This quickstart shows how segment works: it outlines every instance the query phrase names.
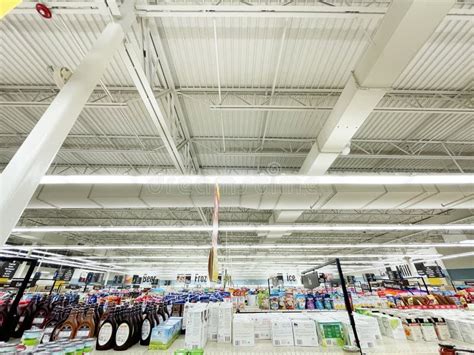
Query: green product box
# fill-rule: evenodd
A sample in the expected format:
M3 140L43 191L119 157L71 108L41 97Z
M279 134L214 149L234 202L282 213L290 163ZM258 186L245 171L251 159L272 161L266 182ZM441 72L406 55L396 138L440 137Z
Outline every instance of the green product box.
M174 355L188 355L189 353L187 349L177 349L176 351L175 349Z
M332 346L337 346L341 347L345 345L344 339L344 335L342 324L339 322L318 322L318 332L320 336L321 340L321 345L325 347Z
M197 348L199 349L194 349L190 350L189 355L202 355L204 354L204 350L202 349Z

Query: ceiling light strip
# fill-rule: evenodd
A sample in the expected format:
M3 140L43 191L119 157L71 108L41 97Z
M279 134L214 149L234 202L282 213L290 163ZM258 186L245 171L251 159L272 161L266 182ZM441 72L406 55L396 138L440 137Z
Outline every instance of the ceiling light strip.
M281 225L227 225L219 226L220 232L270 232L275 231L279 232L292 231L360 231L429 231L439 230L443 231L452 230L474 230L474 224L301 224ZM208 232L212 231L212 226L196 225L182 225L178 226L43 226L31 227L21 226L13 228L13 233L32 233L39 232L44 233L75 232L80 233L117 232Z
M274 250L281 249L285 250L297 249L301 250L308 249L342 249L365 248L378 248L382 249L405 248L417 249L442 247L455 248L474 248L474 245L457 243L417 243L411 244L407 243L401 244L370 243L350 244L259 244L247 245L249 244L233 245L226 245L225 250ZM152 244L148 245L124 244L119 245L66 245L20 246L4 246L3 249L34 250L166 250L209 250L209 245L174 245Z
M434 184L438 185L453 184L470 185L474 184L474 174L443 174L421 175L381 175L374 174L370 175L335 175L313 176L287 175L272 176L270 175L217 175L213 176L199 175L144 175L136 176L114 175L50 175L44 176L41 180L41 184L135 184L158 185L212 185L216 184L223 185L336 185L417 185Z

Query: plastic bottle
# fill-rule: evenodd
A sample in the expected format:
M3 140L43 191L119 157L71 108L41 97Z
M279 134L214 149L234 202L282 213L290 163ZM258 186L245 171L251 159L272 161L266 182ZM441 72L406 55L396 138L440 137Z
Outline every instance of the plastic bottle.
M112 305L110 310L108 311L108 315L106 319L100 326L98 333L96 344L96 350L107 350L112 349L115 343L116 322L116 318L118 310Z
M155 319L152 314L152 307L149 305L147 305L145 311L144 317L141 325L140 340L140 345L144 345L148 346L150 342L151 334L151 332L153 328L156 324Z
M134 326L132 321L131 310L132 309L128 308L123 311L121 320L117 324L115 335L115 341L113 349L116 351L123 351L128 349L133 343L133 336Z

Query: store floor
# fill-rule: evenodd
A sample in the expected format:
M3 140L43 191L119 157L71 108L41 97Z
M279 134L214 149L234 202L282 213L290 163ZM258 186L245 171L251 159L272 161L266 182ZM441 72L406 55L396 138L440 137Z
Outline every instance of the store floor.
M230 344L220 344L213 342L208 342L205 348L204 355L221 355L232 354L261 355L286 354L286 355L315 353L330 354L349 354L340 349L316 348L288 347L273 347L270 341L260 341L253 347L246 348L244 347L235 347ZM388 355L395 354L405 354L434 355L438 354L438 344L425 342L412 342L400 340L394 340L389 338L385 338L377 343L377 347L365 351L366 354ZM165 351L156 350L154 351L148 351L145 347L137 345L123 353L135 355L152 353L163 354L173 354L175 349L184 348L184 336L181 337L175 341L171 348ZM95 354L110 354L114 351L96 351Z

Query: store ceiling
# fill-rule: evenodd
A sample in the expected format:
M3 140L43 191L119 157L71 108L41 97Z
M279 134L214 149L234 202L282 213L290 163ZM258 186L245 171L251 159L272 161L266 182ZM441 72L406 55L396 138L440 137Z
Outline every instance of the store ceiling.
M151 18L151 6L192 6L186 2L149 2L140 6L138 21L129 37L148 50L144 65L150 65L149 79L166 118L172 140L183 157L184 171L177 168L133 83L123 58L117 54L50 167L50 175L134 175L195 173L204 174L295 174L299 171L359 58L371 42L390 1L329 1L334 7L319 3L294 1L291 6L305 6L309 9L366 10L364 15L337 14L311 17L290 13L283 16L202 16L169 14ZM458 1L351 140L349 154L339 156L329 169L328 174L392 173L474 173L472 22L474 17L474 1ZM67 67L74 70L109 20L100 1L80 1L54 11L52 20L42 19L33 9L34 2L25 2L0 22L0 172L5 167L58 92L49 67ZM74 192L64 206L47 200L48 192L58 188L41 186L31 207L25 211L18 226L123 225L197 225L210 221L213 205L189 205L145 208L126 201L119 206L83 206ZM441 202L445 204L459 198L464 204L455 210L434 205L407 205L403 208L392 205L383 209L364 209L343 199L328 209L303 208L293 223L383 223L392 224L473 222L472 188L453 188ZM270 238L266 234L234 232L219 236L222 244L299 244L354 243L353 249L323 251L319 254L363 253L357 243L383 243L401 240L414 243L442 243L442 232L412 232L291 233ZM40 235L12 235L9 244L125 245L132 244L206 245L210 241L207 233L47 233ZM238 202L221 208L219 216L221 224L267 224L276 218L273 208L251 209ZM109 254L154 256L155 250L115 250ZM95 256L97 251L70 252L82 256ZM290 195L286 199L301 203L302 195ZM271 249L266 255L283 256L285 252ZM229 0L220 5L249 7ZM187 251L169 251L167 255L189 255ZM50 209L39 208L38 200L49 205ZM270 103L275 108L269 111L262 106ZM293 255L309 254L300 248ZM255 255L254 251L247 250L238 254Z

